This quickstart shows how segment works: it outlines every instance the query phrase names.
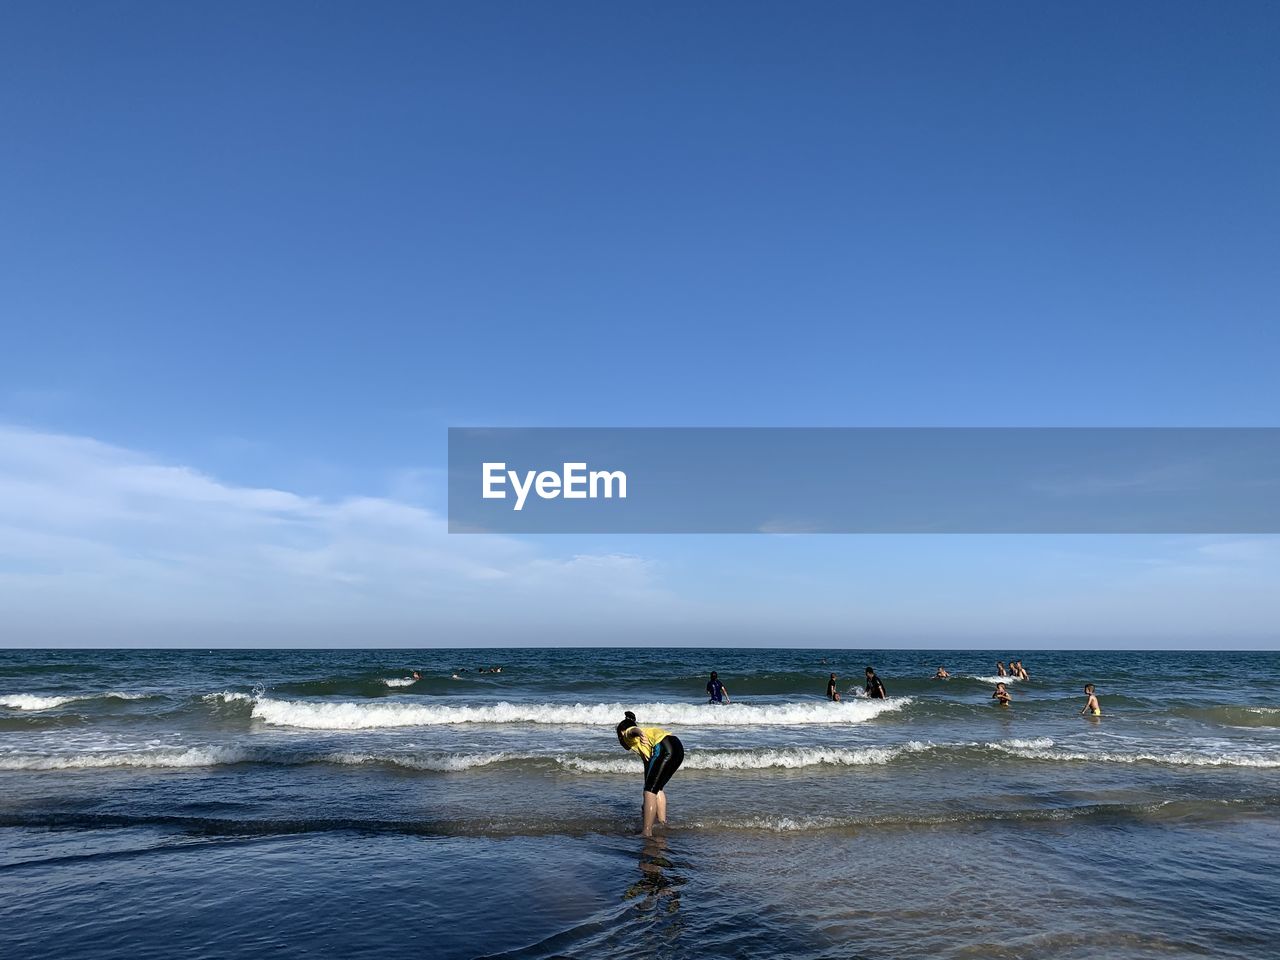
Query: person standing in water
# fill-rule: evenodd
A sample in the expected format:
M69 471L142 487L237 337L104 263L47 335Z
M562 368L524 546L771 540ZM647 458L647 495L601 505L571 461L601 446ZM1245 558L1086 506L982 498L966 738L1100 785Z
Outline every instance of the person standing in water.
M868 698L881 699L886 699L887 695L884 687L880 679L871 666L867 666L865 670L866 677L865 686L865 693Z
M1087 699L1085 706L1081 711L1081 715L1087 714L1092 717L1101 717L1101 712L1100 705L1094 691L1094 685L1090 683L1085 685L1084 689Z
M665 787L683 761L684 749L680 739L660 727L640 728L632 711L626 711L616 730L619 743L624 748L639 755L644 762L644 782L642 798L642 837L652 837L655 821L665 827L667 820Z
M997 676L1001 677L1005 677L1008 675L1003 661L996 661Z
M841 698L837 688L837 674L831 673L828 681L826 694L828 699L839 702Z
M997 700L1001 706L1008 706L1011 701L1011 697L1004 683L997 683L991 698Z
M719 679L716 671L712 671L710 675L709 681L706 686L706 691L710 697L709 702L719 704L731 702L727 689Z
M933 678L934 679L950 679L950 674L943 666L939 666Z

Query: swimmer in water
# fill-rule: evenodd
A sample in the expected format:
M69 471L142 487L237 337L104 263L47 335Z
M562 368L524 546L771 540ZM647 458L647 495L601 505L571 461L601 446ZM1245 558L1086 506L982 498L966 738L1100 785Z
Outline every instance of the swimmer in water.
M1004 677L1008 675L1003 661L997 661L996 666L997 672L997 676Z
M997 683L995 690L992 695L991 699L997 700L1001 706L1008 706L1011 701L1011 697L1006 688L1005 683Z
M417 681L422 679L420 672L416 670L414 670L411 675L411 680Z
M642 837L652 837L655 821L665 827L667 820L665 787L684 759L684 748L679 738L658 727L642 728L638 726L634 712L626 711L623 719L616 727L618 741L622 747L640 756L644 762L644 784L642 798Z
M837 675L831 672L827 686L827 698L832 701L839 702L841 698L840 694L837 688Z
M706 691L709 696L709 703L726 704L731 702L727 689L719 679L716 671L712 671L710 675L709 681L706 686Z
M1029 675L1023 666L1022 661L1018 660L1011 663L1010 668L1010 675L1020 680L1025 680L1029 679Z
M865 684L865 695L870 698L881 699L887 699L887 694L881 680L870 665L865 668L866 679Z
M1101 711L1099 703L1094 691L1094 684L1085 684L1084 691L1087 696L1087 700L1084 708L1080 711L1081 715L1088 715L1092 717L1101 717Z
M943 666L939 666L933 678L936 679L950 679L950 674Z

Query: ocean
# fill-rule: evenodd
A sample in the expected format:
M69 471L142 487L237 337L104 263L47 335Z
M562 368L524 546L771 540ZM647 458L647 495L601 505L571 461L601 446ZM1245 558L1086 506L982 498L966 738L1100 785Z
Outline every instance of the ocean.
M1280 654L1231 652L895 651L649 649L0 651L0 955L7 958L330 957L967 957L1254 958L1280 955ZM620 750L613 729L626 709L682 739L687 759L668 787L670 825L651 841L638 837L641 762ZM1022 658L1031 679L1011 682L1009 707L991 701L996 661ZM866 664L874 665L890 695L881 702L856 696ZM707 705L704 686L714 668L728 687L731 705ZM1095 683L1104 716L1083 719L1083 683ZM824 698L828 673L837 672L842 703ZM952 679L929 679L943 665Z

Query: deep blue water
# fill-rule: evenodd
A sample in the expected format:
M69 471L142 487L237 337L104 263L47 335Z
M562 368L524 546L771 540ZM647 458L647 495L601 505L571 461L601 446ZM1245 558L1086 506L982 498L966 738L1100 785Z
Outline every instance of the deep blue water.
M387 956L628 956L1263 957L1280 939L1280 655L1268 653L737 650L225 651L0 651L0 956L130 957ZM612 728L626 708L682 737L688 759L669 787L671 826L655 841L636 839L641 767L618 747ZM995 661L1021 656L1030 672L1004 709L990 700ZM868 662L879 670L890 699L873 702L853 695ZM720 671L734 703L710 707L702 691L710 668ZM1097 721L1079 717L1084 681L1096 683L1104 714ZM838 673L841 704L823 697L828 673ZM952 680L929 679L944 664Z

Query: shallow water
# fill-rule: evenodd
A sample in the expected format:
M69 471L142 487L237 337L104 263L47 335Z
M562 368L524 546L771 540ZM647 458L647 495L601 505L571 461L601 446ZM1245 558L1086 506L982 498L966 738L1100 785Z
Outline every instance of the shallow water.
M1023 656L1032 679L1011 684L1012 706L991 704L989 676L1009 652L438 650L434 651L0 652L0 954L98 957L298 955L384 955L415 947L437 956L751 956L1264 956L1280 935L1280 688L1278 654L1040 652ZM626 708L682 737L688 760L669 787L672 825L656 842L636 839L640 765L618 748L611 729ZM891 699L825 701L826 674L836 671L846 691L875 663ZM701 690L709 668L719 670L735 703L709 707ZM1083 681L1097 684L1105 716L1081 719ZM941 663L956 676L950 682L927 679ZM475 666L498 664L502 674L475 674Z

